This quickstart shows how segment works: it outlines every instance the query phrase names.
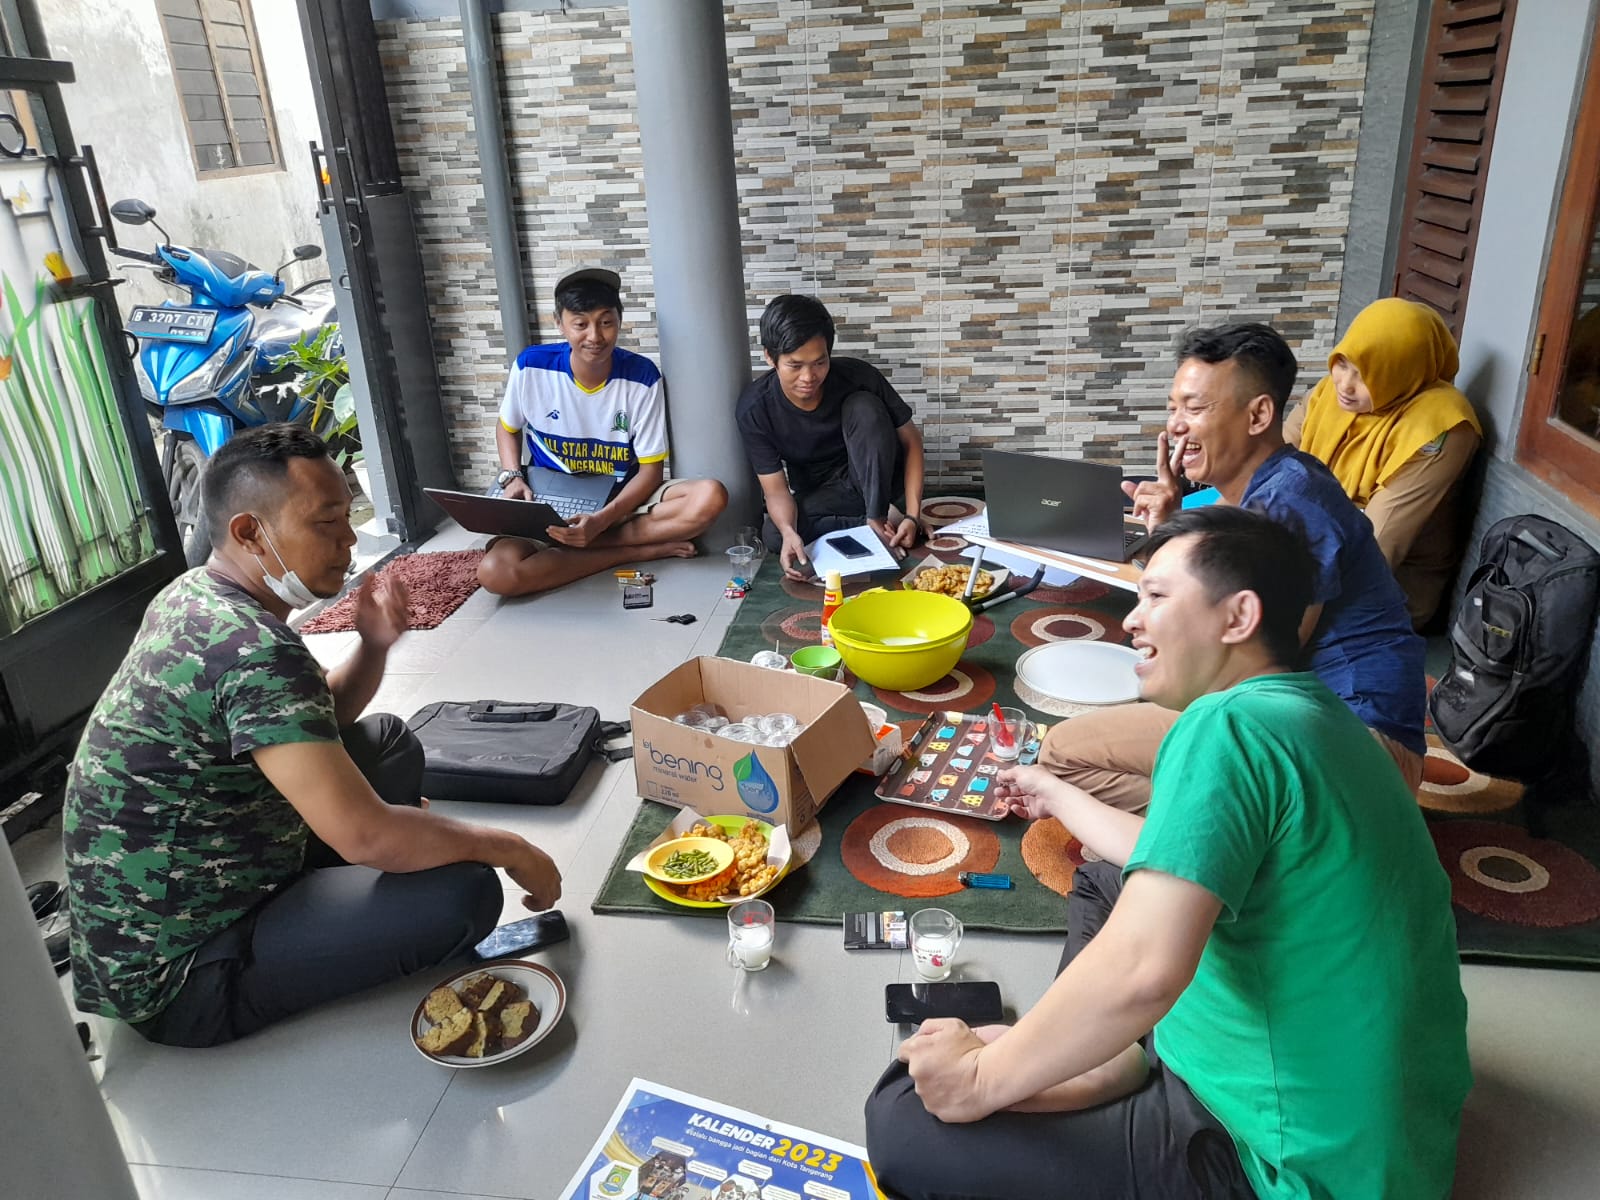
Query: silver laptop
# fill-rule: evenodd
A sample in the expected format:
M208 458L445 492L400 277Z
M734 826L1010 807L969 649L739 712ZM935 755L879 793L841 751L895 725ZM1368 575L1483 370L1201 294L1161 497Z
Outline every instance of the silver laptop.
M565 526L572 517L597 510L605 504L615 484L613 475L592 473L572 474L539 467L528 467L528 484L534 494L531 500L509 499L495 492L487 494L428 488L423 491L461 525L472 532L542 539L548 526Z
M983 450L983 465L989 532L993 538L1113 562L1128 562L1140 554L1147 536L1141 524L1131 523L1126 513L1120 468L1081 461L994 450Z

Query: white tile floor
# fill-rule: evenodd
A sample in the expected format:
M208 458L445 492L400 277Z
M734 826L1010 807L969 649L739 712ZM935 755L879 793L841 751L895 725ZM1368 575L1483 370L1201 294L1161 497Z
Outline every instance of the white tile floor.
M574 1172L630 1077L637 1075L849 1140L863 1139L862 1101L893 1050L894 1032L882 1019L882 985L910 975L904 954L845 954L835 929L781 924L773 967L748 977L725 967L721 926L710 919L597 916L588 908L637 806L630 765L592 767L568 802L554 809L440 804L441 811L515 829L548 848L562 870L572 940L539 956L565 978L571 999L563 1026L533 1051L496 1069L454 1073L423 1061L408 1043L406 1022L431 977L345 1000L224 1048L193 1052L155 1047L107 1021L94 1021L103 1093L144 1200L551 1200ZM727 569L719 557L659 564L655 608L624 613L609 575L544 598L502 602L480 591L439 629L403 638L373 708L406 714L432 699L565 699L595 704L606 719L620 719L643 686L687 655L714 652L736 606L720 596ZM1477 1085L1468 1107L1456 1196L1588 1200L1600 1175L1600 1074L1593 1069L1593 1014L1600 1006L1600 973L1465 967ZM1048 984L1060 951L1054 938L973 934L959 974L998 980L1009 1003L1025 1006ZM40 831L16 846L25 881L59 871L58 833ZM335 661L350 646L351 634L308 638L324 660ZM646 619L686 610L700 618L687 628ZM454 530L428 547L451 550L474 542ZM508 920L520 910L508 891Z

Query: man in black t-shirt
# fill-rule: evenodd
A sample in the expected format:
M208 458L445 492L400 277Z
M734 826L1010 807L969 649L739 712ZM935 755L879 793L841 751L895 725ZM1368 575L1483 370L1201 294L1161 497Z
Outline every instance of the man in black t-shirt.
M738 400L736 418L749 460L761 484L766 508L763 536L790 577L802 577L795 564L805 562L804 546L822 534L867 524L897 553L911 546L918 536L924 483L922 438L908 406L881 372L861 360L831 357L836 327L826 308L813 297L786 295L773 300L762 315L760 335L765 360L773 369L747 385Z

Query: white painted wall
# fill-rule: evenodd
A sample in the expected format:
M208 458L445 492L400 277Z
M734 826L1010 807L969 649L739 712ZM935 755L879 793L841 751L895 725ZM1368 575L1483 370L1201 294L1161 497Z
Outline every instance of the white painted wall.
M1456 380L1489 421L1487 445L1499 459L1512 460L1526 379L1525 373L1570 139L1600 0L1564 0L1548 3L1523 3L1516 10L1461 341L1461 369Z
M284 261L292 245L321 242L308 142L321 139L295 0L253 0L255 27L276 122L283 169L255 174L201 179L196 175L173 73L154 0L51 0L40 6L51 56L74 64L78 80L62 90L76 140L94 147L109 202L135 196L156 207L159 220L177 244L213 247L236 253L269 271ZM129 271L130 284L116 289L123 304L158 301L175 294L140 271ZM152 229L118 226L118 240L135 249L149 249L157 236ZM284 273L291 285L328 274L324 263L315 261Z

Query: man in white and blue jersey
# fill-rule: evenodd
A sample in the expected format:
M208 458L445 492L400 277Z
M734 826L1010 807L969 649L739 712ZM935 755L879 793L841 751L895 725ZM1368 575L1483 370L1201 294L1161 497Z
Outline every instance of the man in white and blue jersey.
M506 536L492 540L478 570L481 584L493 593L510 596L543 592L622 564L669 557L691 557L697 552L691 540L704 532L727 505L724 485L709 479L663 481L668 448L661 372L649 358L617 347L622 310L619 275L601 268L585 268L563 277L555 287L555 318L562 341L527 347L512 366L495 433L501 470L497 482L507 498L531 499L523 462L561 472L610 475L614 481L610 497L600 509L547 529L548 543Z

